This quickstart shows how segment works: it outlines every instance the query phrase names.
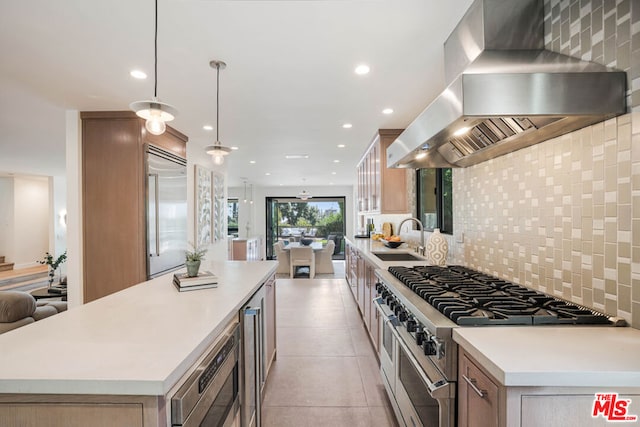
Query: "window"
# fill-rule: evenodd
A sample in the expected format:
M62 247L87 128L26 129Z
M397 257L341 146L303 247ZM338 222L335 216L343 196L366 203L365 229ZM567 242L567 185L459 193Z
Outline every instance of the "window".
M452 199L452 168L446 168L440 169L430 168L428 169L417 169L417 196L418 216L423 223L425 230L432 230L439 227L442 233L453 234Z
M227 221L228 227L228 235L235 235L237 238L238 232L238 199L234 199L230 198L228 201L228 217Z

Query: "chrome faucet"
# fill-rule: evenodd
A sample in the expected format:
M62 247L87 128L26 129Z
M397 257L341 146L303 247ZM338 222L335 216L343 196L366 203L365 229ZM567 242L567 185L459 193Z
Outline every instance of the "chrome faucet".
M419 219L411 217L412 218L407 218L401 221L401 222L398 228L398 234L400 234L402 227L403 224L408 221L412 221L416 223L419 227L420 233L420 245L417 249L416 247L416 252L421 253L419 254L424 255L425 251L424 233L424 229L423 225Z

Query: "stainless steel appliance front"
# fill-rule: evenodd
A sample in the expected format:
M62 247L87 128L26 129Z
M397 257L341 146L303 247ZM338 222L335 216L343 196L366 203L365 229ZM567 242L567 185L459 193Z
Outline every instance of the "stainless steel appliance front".
M232 426L239 415L240 406L239 379L239 357L240 327L237 321L231 324L196 369L171 399L171 421L173 426L189 427L193 426L226 427Z
M187 189L186 160L152 145L146 145L147 188L147 204L146 208L147 222L147 276L151 278L184 266L184 252L187 247Z
M243 346L243 378L242 427L261 427L261 412L262 394L265 381L264 327L265 290L263 286L251 298L245 307L242 314Z
M402 324L381 297L373 301L380 313L380 350L381 372L383 380L399 423L407 427L448 427L455 426L455 383L448 381L431 360L423 355L422 349L403 328Z

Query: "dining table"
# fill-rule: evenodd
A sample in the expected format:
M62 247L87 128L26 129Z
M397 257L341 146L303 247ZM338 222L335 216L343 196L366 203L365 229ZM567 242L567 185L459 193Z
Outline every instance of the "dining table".
M284 250L288 250L293 247L303 247L308 246L310 247L315 251L313 252L317 251L322 250L323 246L322 242L318 241L314 241L309 245L303 245L299 242L291 242L287 244L283 247Z

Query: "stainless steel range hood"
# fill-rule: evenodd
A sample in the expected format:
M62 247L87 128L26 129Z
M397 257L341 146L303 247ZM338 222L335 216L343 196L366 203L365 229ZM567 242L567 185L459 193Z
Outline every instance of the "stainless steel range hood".
M387 150L387 165L397 168L467 167L625 113L626 74L591 62L544 50L543 0L476 0L445 43L445 76L451 83L407 128Z

